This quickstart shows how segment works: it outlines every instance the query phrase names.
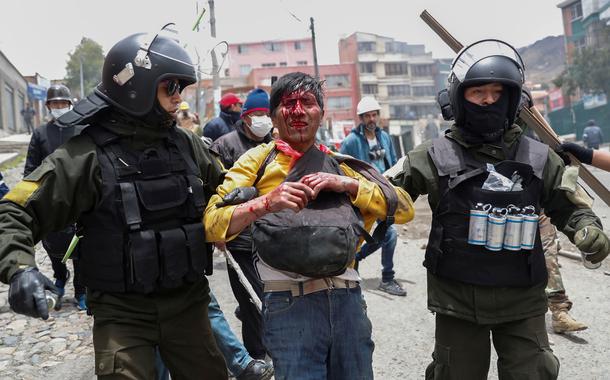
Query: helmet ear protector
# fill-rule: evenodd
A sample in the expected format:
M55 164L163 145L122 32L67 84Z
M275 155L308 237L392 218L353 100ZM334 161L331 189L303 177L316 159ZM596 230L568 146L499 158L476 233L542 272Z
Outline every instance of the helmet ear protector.
M449 93L449 89L442 89L438 94L436 99L439 106L444 120L448 121L454 119L453 111L451 105Z

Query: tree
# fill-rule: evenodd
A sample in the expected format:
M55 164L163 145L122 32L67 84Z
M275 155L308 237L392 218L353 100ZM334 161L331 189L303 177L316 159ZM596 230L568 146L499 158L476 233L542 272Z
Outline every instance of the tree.
M575 55L573 62L560 76L553 81L556 86L564 88L568 95L573 95L578 87L584 92L593 93L598 93L603 92L610 97L610 58L610 27L607 26L599 31L597 46L583 48L580 52Z
M68 53L69 58L67 62L66 69L67 74L65 78L66 84L72 91L73 96L84 97L80 93L80 70L81 64L80 60L82 59L83 74L84 90L85 96L90 93L101 80L101 74L103 65L104 57L102 46L98 43L91 39L83 37L72 53Z

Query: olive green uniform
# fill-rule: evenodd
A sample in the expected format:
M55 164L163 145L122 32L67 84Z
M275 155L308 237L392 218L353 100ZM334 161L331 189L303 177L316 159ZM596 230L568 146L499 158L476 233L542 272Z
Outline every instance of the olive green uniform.
M478 286L446 279L428 272L428 308L436 314L436 344L432 363L426 371L426 379L486 379L490 360L490 331L498 356L498 368L501 379L555 379L560 365L549 347L544 318L547 308L547 301L544 284L523 288ZM543 193L540 202L552 222L572 240L576 231L588 225L602 226L590 208L576 205L566 198L564 191L558 189L564 169L563 161L550 149L543 174ZM397 185L401 186L415 199L420 195L427 194L430 207L434 211L439 201L439 180L436 168L428 153L430 141L417 147L407 155L392 180ZM448 136L469 151L478 162L496 163L505 159L505 153L501 147L489 144L473 146L466 143L454 125ZM509 151L514 145L522 132L518 126L514 126L505 131L504 142Z
M149 294L100 292L94 289L88 289L88 302L94 318L93 337L95 350L96 374L105 379L154 379L155 346L159 346L162 356L174 379L200 378L213 379L227 379L226 366L213 338L207 312L210 297L207 278L202 277L200 281L174 289ZM6 283L20 267L35 266L33 246L50 231L58 230L78 220L81 214L95 209L100 200L102 188L102 178L94 141L87 135L80 135L70 140L45 159L39 167L13 189L0 203L0 228L3 232L0 236L0 280ZM130 149L141 150L158 145L169 133L133 120L126 124L109 118L100 124L112 132L121 136ZM193 155L203 181L206 195L209 198L221 180L221 171L199 138L189 132L180 132L188 134Z

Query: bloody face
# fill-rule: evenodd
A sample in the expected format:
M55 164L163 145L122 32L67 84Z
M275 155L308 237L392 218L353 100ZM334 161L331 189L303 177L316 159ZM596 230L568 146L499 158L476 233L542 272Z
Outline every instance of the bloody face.
M320 107L314 94L310 92L299 91L295 91L284 96L279 105L272 116L274 126L278 128L280 138L288 143L296 150L305 151L315 142L315 136L324 113Z

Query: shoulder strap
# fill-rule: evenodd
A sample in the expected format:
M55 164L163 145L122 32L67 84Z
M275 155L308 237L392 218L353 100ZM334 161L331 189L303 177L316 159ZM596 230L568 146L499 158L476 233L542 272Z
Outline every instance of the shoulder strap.
M99 112L108 108L109 108L109 104L102 98L94 92L81 100L75 105L73 109L68 112L57 119L57 123L64 126L73 125L80 125L89 124L92 118Z
M189 168L192 174L199 176L201 175L200 170L195 158L194 149L190 142L186 132L178 128L175 125L171 127L169 140L174 143L177 147L180 154L185 162Z
M548 158L548 146L540 142L526 136L522 136L519 143L519 147L516 154L515 161L529 164L533 169L534 175L540 179L542 179L544 167Z
M257 175L255 180L252 186L255 187L258 183L262 177L267 166L274 160L277 155L277 150L274 146L270 152L268 154L262 163L257 172Z
M83 130L82 133L89 135L97 146L103 147L116 141L121 137L101 126L93 125Z
M350 156L340 154L336 154L332 156L338 163L344 163L352 169L370 181L378 184L386 200L387 209L386 214L386 219L378 224L371 238L376 242L382 241L385 235L387 230L395 222L395 215L398 205L398 197L394 188L387 178L384 177L378 170L368 163L354 158ZM366 239L368 233L365 236Z
M427 150L436 167L439 176L445 176L456 177L458 173L466 168L466 162L464 158L463 149L456 143L444 136L442 136L433 140L433 145Z

